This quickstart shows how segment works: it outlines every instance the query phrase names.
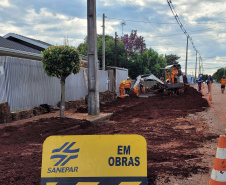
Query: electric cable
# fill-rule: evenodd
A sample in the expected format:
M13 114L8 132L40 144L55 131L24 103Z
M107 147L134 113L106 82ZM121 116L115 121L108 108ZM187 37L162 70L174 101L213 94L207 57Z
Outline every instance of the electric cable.
M138 11L140 15L152 26L155 30L156 31L161 35L162 35L156 27L143 15L134 4L130 1L129 2L133 8L134 7L137 11L137 13ZM169 44L169 42L171 46L172 44L172 46L174 45L170 42L168 41L164 41L164 42Z

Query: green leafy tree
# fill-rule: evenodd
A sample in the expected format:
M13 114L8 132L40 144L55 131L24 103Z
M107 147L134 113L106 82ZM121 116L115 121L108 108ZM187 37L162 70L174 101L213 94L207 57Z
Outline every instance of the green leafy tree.
M115 56L116 58L115 51L115 39L112 37L108 35L106 35L105 38L105 60L106 66L115 66ZM121 43L121 39L117 39L117 67L122 67L122 66L126 59L125 52L125 48L122 42ZM102 35L98 35L98 41L97 45L98 49L98 58L100 62L100 66L102 66Z
M43 51L42 54L42 59L43 67L47 75L51 77L55 77L60 78L61 88L61 99L60 116L62 117L64 116L65 102L65 81L67 77L71 74L77 74L80 70L81 61L80 60L79 55L75 47L64 45L62 46L51 46Z
M178 64L178 61L176 60L180 59L180 57L176 55L170 54L172 55L165 55L165 58L168 66L169 65Z
M84 40L84 42L79 44L79 47L78 45L77 49L79 52L81 54L85 56L87 56L87 50L88 46L87 41L87 36Z
M205 82L208 78L209 75L207 74L203 74L202 77L203 82Z
M106 66L115 66L115 40L112 36L106 35L105 38L105 62ZM121 39L118 39L117 42L117 67L123 67L125 64L126 58L125 53L125 49L124 45L121 41ZM101 68L102 66L102 35L98 35L97 38L97 44L98 58L100 65ZM84 43L79 44L79 45L77 48L77 49L81 55L87 55L87 40L85 37Z
M142 36L138 36L136 31L132 31L129 37L127 34L123 37L117 39L117 67L121 67L129 69L129 76L134 79L139 75L152 73L160 78L162 72L160 68L164 68L167 65L166 60L163 56L158 54L157 52L152 49L147 49L145 42ZM106 66L115 66L115 38L106 34L105 39L105 58ZM100 68L102 64L102 35L98 35L98 41L97 45L98 49L98 58L100 62ZM85 55L87 52L87 43L86 38L83 44L82 42L78 47L79 53Z
M144 69L143 60L141 56L137 54L134 54L133 58L129 58L126 62L124 66L121 67L128 68L129 70L129 75L132 79L136 79L137 76L143 74L144 74Z
M220 82L223 75L225 75L226 69L225 68L221 68L219 69L213 74L213 78L218 82Z
M143 72L148 72L153 74L158 77L162 77L161 76L162 73L161 68L163 68L167 65L166 60L163 56L164 55L160 55L155 51L151 48L146 51L144 51L143 56L143 64L145 67L145 71Z

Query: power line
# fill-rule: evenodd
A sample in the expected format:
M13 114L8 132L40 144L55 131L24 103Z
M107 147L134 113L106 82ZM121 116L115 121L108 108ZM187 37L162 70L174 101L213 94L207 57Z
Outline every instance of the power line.
M127 26L127 31L129 26L130 30L139 30L140 28L141 27L137 28L139 26L137 24L133 24L133 27L130 26L130 24L127 24L126 28ZM155 48L162 47L162 44L161 46L157 45L150 45L149 47L153 48L151 49ZM171 45L172 47L172 44L170 43L166 43L166 40L165 42L163 38L161 41L160 39L160 42L164 42L164 45ZM116 18L111 18L107 17L108 19L107 18L108 22ZM123 20L128 21L125 19L119 19L117 18L115 19L119 21ZM149 23L144 21L139 21L139 22L144 23Z
M162 35L156 27L143 15L134 4L130 1L129 1L132 7L133 7L138 11L136 12L140 12L139 13L151 26L161 35ZM167 42L171 44L170 45L174 46L173 45L173 44L168 41L164 41L166 44Z
M149 23L164 24L179 24L177 23L162 23L150 22L142 21L130 20L115 18L109 18L108 16L108 19L113 20L123 21L130 22L136 22L145 23ZM197 30L189 31L193 33L194 32L198 32L206 30L211 30L215 28L216 27L211 27L213 28L208 28ZM182 32L178 33L175 33L167 35L159 36L154 36L157 37L163 37L176 35L183 34L185 33L180 33Z
M168 22L170 23L162 22L148 22L140 20L128 20L121 18L109 18L109 19L122 21L131 22L141 22L146 23L161 24L179 24L177 23L172 23ZM226 24L226 22L207 22L209 23L203 22L194 22L190 23L184 23L187 24L191 24L189 25L198 24L212 24L210 25L215 24Z
M203 67L202 62L203 64L202 58L200 54L196 48L191 36L188 33L184 27L182 23L179 18L178 14L177 14L175 9L173 5L171 0L167 0L169 6L177 22L181 29L187 37L187 48L188 50L188 38L189 39L192 45L194 50L196 51L196 56L198 52L199 56L199 74L201 71L201 67L202 69L203 70L204 70ZM187 51L188 51L187 49L186 51L186 58L185 73L186 75L187 69ZM200 65L200 59L201 61L201 66Z
M109 19L122 21L131 22L136 22L147 23L160 24L178 24L176 23L167 23L153 22L148 21L150 22L146 21L139 20L141 21L137 20L129 20L118 18L107 18Z
M166 36L171 36L175 35L184 34L184 33L179 32L181 33L176 33L167 35L163 35L164 38ZM210 30L215 28L206 28L208 29L204 29L192 31L189 32L197 32L205 30ZM154 36L157 37L162 37L162 36Z
M205 58L215 58L217 56L213 56L211 57L202 57Z
M203 22L193 22L196 24L226 24L226 22L207 22L209 23ZM190 22L190 24L191 24L191 23Z
M173 44L166 41L164 39L162 40L163 39L159 40L159 42L164 42L165 47L166 45L170 45L174 47L176 46L171 45ZM173 35L175 34L171 34L169 35L164 35L160 36L156 35L158 36L154 35L149 35L150 39L152 37L164 37L172 35ZM127 21L129 21L125 19L111 18L107 17L108 22L114 19L118 20L119 21L123 20ZM151 45L149 46L153 48L154 46L155 48L158 47L156 48L160 47L164 47L161 45ZM130 30L137 30L136 28L132 28L128 23L127 26L127 31L129 26L130 28ZM149 22L141 21L133 21L136 22L147 23ZM138 25L136 24L134 24L133 27ZM177 33L180 34L184 34L182 33ZM181 44L179 43L177 42L177 44ZM138 29L139 31L140 26ZM178 23L173 23L176 24Z
M134 20L115 18L108 17L109 20L124 20L128 22L146 23L145 24L147 23L151 24L152 27L157 31L158 31L159 35L161 34L157 28L159 28L152 25L153 24L179 24L177 23L171 23L159 22L155 22L151 21L143 14L140 11L134 4L130 3L132 6L133 7L137 10L137 14L139 12L145 20L144 21L140 20ZM213 29L217 27L217 24L216 27L209 28L197 30L191 31L189 31L189 33L192 32L199 32ZM185 34L184 32L182 33L177 33L175 35L175 33L168 36L176 35L181 34ZM163 42L167 42L167 46L168 45L172 45L171 43L169 44L168 44L169 42L166 40L162 40ZM157 47L156 45L152 45L151 47ZM162 35L163 38L164 37L169 35ZM189 35L189 39L192 37L188 34ZM175 12L177 16L177 12L175 10ZM201 54L198 51L199 55ZM138 25L140 24L136 24L134 25ZM202 42L201 45L203 45ZM161 37L161 36L157 36L160 37ZM160 45L159 47L161 47ZM196 49L195 51L197 51ZM214 58L213 56L212 58ZM145 21L146 20L148 21Z
M212 42L217 41L215 40L210 40L212 41L204 42L204 43L199 45L199 46L206 45L207 45Z
M171 10L171 11L173 14L177 22L181 29L184 33L189 39L192 44L194 50L198 53L199 53L200 58L201 57L199 52L197 50L192 39L185 29L179 18L179 17L176 12L171 0L167 0L169 6Z

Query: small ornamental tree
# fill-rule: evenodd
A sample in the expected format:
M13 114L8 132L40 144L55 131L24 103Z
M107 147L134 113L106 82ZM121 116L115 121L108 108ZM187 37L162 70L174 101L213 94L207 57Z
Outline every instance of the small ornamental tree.
M47 75L51 77L56 77L60 79L61 87L61 99L60 112L60 116L63 117L64 116L65 104L65 81L67 77L71 74L77 74L80 70L81 61L80 60L79 55L75 47L65 45L61 46L52 46L48 48L42 52L42 59L43 67Z

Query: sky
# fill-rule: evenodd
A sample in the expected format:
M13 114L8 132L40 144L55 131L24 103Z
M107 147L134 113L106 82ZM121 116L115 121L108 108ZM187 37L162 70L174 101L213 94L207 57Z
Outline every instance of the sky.
M124 34L130 34L132 30L137 30L138 36L143 36L148 49L151 48L160 54L167 55L173 54L182 57L178 60L182 67L183 72L185 68L186 52L187 37L181 29L176 20L166 0L96 0L97 34L102 34L103 14L106 16L105 21L106 30L105 33L113 37L116 31L119 38ZM55 45L62 45L66 37L71 45L76 47L82 43L87 35L87 0L68 0L66 1L58 0L0 0L0 37L10 33L14 33L43 41ZM198 53L197 56L197 66L202 66L200 73L212 75L218 69L226 66L226 0L171 0L174 10L183 26L184 30L189 34L190 38L188 43L187 70L188 74L195 74L196 60L196 53L190 41L191 38ZM199 68L196 73L199 74ZM124 27L121 23L125 23Z

